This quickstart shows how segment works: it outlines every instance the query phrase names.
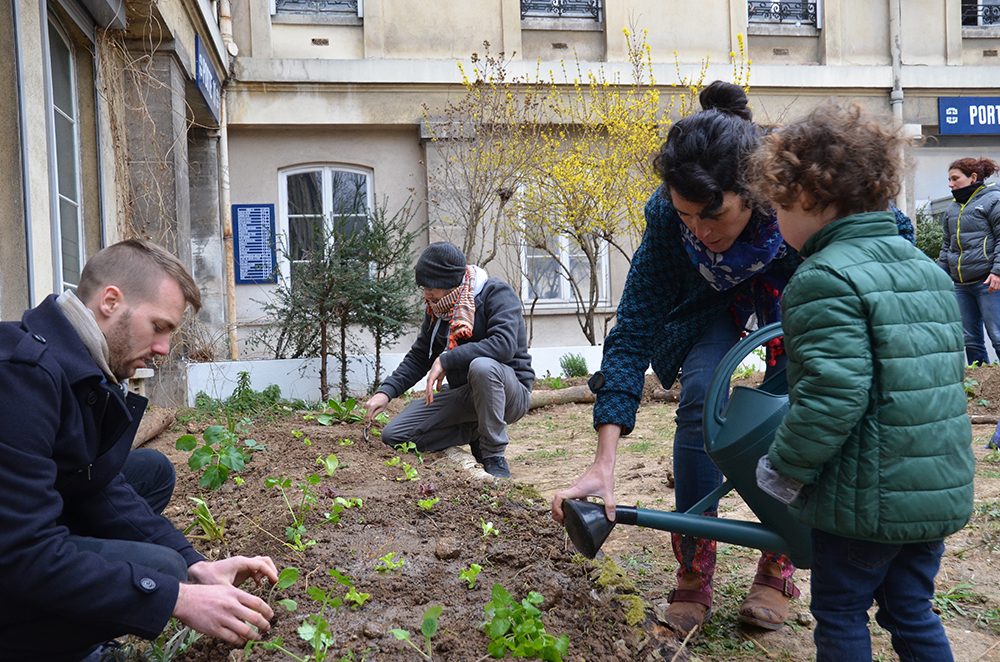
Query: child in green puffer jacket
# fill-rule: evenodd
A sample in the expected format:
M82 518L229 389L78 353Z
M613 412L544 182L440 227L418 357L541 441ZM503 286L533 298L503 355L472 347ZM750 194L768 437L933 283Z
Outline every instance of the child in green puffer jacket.
M754 158L756 189L775 206L781 236L805 258L782 294L782 322L788 356L789 410L757 472L761 488L788 502L791 516L813 528L811 588L818 662L872 660L867 610L877 600L877 622L888 631L900 660L953 660L945 631L930 605L946 537L964 526L972 511L974 464L963 383L965 362L961 317L950 278L915 247L899 237L887 205L899 190L908 140L890 119L872 116L856 105L846 108L828 102L803 119L768 134Z

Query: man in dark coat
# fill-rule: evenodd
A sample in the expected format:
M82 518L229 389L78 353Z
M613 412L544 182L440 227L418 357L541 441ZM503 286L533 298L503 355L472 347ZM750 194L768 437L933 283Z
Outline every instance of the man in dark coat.
M384 428L381 439L390 446L412 442L419 451L434 451L468 443L486 472L498 478L511 478L504 455L508 439L505 426L522 418L528 412L534 376L527 348L527 336L518 295L508 283L490 276L480 267L467 264L465 256L457 246L447 242L430 243L417 262L415 274L428 309L416 341L399 366L367 403L366 424L385 409L389 401L410 389L426 373L425 399L413 401ZM447 378L448 388L436 392Z
M77 292L50 295L19 322L0 322L0 548L0 662L31 660L35 662L74 662L99 658L103 642L126 633L154 639L173 616L194 629L237 645L260 637L250 625L266 632L272 612L264 601L237 588L248 579L278 581L271 559L237 557L208 563L166 518L158 514L121 474L147 400L124 389L121 383L155 355L167 355L171 333L180 326L187 303L196 311L200 306L200 292L181 262L161 248L145 241L128 240L99 251L84 267ZM167 466L167 486L156 476L154 451L132 456L127 469L131 476L152 476L153 502L162 510L172 489L173 469Z

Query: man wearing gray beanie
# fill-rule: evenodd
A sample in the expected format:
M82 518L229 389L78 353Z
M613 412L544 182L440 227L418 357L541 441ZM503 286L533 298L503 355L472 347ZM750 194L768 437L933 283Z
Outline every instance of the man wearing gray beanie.
M427 310L418 337L401 363L366 404L366 424L385 409L389 401L410 389L426 373L425 399L415 399L382 430L382 440L391 447L411 441L419 452L442 450L449 447L468 444L486 472L498 478L511 478L504 455L508 441L506 426L527 414L534 377L519 296L508 283L490 276L479 266L468 265L460 248L446 241L429 244L415 266L416 284L421 287Z

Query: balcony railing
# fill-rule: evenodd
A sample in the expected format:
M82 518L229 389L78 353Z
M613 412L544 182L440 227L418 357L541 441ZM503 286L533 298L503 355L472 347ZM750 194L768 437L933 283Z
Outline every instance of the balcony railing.
M521 18L557 18L595 20L600 20L602 4L601 0L521 0Z
M358 0L276 0L275 8L278 13L324 14L350 14L357 15L358 5Z
M977 6L975 3L963 2L962 13L962 26L1000 26L1000 4L981 4Z
M817 25L817 2L775 2L755 0L748 0L748 20L752 23L804 25Z

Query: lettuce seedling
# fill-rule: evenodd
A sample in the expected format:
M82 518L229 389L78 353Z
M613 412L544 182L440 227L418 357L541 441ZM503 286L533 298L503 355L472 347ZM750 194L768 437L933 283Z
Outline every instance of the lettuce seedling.
M379 563L376 567L376 571L383 575L388 574L399 568L404 564L405 560L401 556L398 561L395 558L396 552L390 552L386 555L379 558Z
M562 656L567 654L569 642L568 636L564 634L557 638L547 634L540 618L542 612L536 607L544 602L543 595L533 591L529 592L528 597L517 603L513 598L499 583L495 583L492 588L491 601L483 607L488 620L485 624L485 632L492 640L488 647L488 654L495 658L503 658L509 652L515 657L540 659L552 662L563 662Z
M468 583L468 587L471 591L475 586L477 577L483 567L473 562L468 569L459 571L459 575L460 579L464 580Z
M433 510L435 504L440 500L438 497L427 499L422 499L417 501L417 506L425 511L429 512Z

